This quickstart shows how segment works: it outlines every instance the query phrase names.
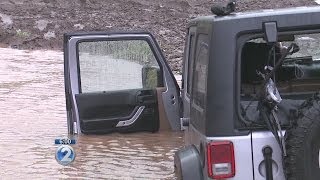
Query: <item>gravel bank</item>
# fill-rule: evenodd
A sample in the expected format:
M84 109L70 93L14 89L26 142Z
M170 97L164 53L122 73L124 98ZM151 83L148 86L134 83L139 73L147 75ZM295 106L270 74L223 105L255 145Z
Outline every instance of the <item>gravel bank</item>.
M197 16L210 14L210 8L213 2L210 0L156 0L152 1L144 0L69 0L1 0L0 5L0 47L11 47L21 49L56 49L61 50L63 33L75 31L97 31L120 30L147 30L152 32L156 37L166 56L172 69L178 73L181 69L181 59L183 50L186 25L189 20ZM307 0L293 0L289 1L267 0L244 0L238 3L237 11L250 10L254 10L264 8L278 8L300 6L307 6L316 5L315 1ZM217 0L213 3L224 3L228 1L222 0Z

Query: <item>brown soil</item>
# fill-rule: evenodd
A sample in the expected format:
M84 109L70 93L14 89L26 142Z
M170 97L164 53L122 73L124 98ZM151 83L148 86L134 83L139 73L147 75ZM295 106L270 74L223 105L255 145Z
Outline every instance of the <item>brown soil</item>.
M1 0L0 5L0 47L9 47L21 49L62 49L62 42L63 34L67 32L82 31L98 31L121 30L147 30L154 34L163 50L170 65L174 71L180 71L186 29L186 25L189 20L197 16L211 14L210 9L211 5L213 4L211 0L154 0L152 1L144 0L42 0ZM292 0L288 1L270 0L244 0L238 3L237 11L272 8L315 5L316 3L310 0ZM215 3L225 3L225 0L216 0Z

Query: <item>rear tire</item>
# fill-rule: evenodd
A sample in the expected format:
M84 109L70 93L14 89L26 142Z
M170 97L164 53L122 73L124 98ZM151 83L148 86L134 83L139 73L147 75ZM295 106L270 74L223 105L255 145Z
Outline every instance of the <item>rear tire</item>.
M285 172L288 180L318 180L320 176L319 159L320 151L320 95L316 93L312 98L308 100L304 103L299 111L298 118L296 122L292 127L287 130L286 135L286 143L287 155L284 159L285 167Z

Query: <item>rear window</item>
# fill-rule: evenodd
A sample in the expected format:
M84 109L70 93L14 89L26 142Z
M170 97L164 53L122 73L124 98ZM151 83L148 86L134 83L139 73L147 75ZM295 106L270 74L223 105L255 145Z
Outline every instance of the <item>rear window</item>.
M291 45L291 43L295 43L299 46L299 51L287 56L280 67L275 72L275 74L272 78L283 100L278 104L279 109L277 113L282 124L289 123L290 110L295 110L309 97L316 92L320 90L320 34L299 34L287 36L287 40L282 40L279 38L280 42L275 45L268 45L262 38L252 39L244 44L241 53L241 76L240 99L240 106L242 118L250 122L261 123L261 121L258 109L258 96L261 91L263 79L259 74L273 68L275 63L279 60L285 49Z
M189 46L188 51L189 49L188 56L188 67L187 84L187 93L190 94L191 92L192 76L193 72L192 70L194 69L192 69L194 62L194 58L193 60L194 54L194 49L192 48L194 41L195 37L193 34L191 35L190 36Z
M287 47L294 42L299 46L299 51L286 57L282 65L276 72L275 77L279 91L283 93L291 93L295 94L300 93L311 93L319 90L320 86L319 82L320 78L320 34L307 34L303 35L294 35L294 41L282 41L280 45L284 48ZM266 66L274 66L273 58L270 52L273 47L261 39L256 39L246 42L242 50L241 73L241 78L242 82L241 87L241 95L250 94L255 94L257 86L262 83L262 78L256 73L263 71ZM279 59L281 55L281 51L279 47L275 47L275 53L276 59Z
M192 110L191 117L191 122L194 126L199 128L199 127L201 123L199 123L205 116L206 103L207 87L207 78L208 68L209 52L208 45L209 41L208 39L208 35L204 34L199 34L196 43L196 50L194 58L193 75L192 91L191 92L192 96L191 101L191 112Z
M203 109L205 109L205 101L207 85L206 80L207 80L208 60L208 43L207 36L202 34L200 34L198 38L197 44L196 47L196 54L194 66L194 72L193 93L193 103Z

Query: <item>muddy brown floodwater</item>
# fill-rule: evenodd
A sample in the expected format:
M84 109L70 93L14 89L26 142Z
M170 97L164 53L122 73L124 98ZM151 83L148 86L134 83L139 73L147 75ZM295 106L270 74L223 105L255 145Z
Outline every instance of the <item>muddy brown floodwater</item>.
M63 74L63 52L49 51L25 51L0 48L0 127L0 179L19 179L23 178L48 179L67 178L102 179L174 179L173 158L174 153L183 143L182 133L164 132L158 133L118 134L95 136L77 136L77 144L73 146L77 155L72 165L66 167L58 164L55 159L55 153L57 146L53 144L55 138L67 135Z

